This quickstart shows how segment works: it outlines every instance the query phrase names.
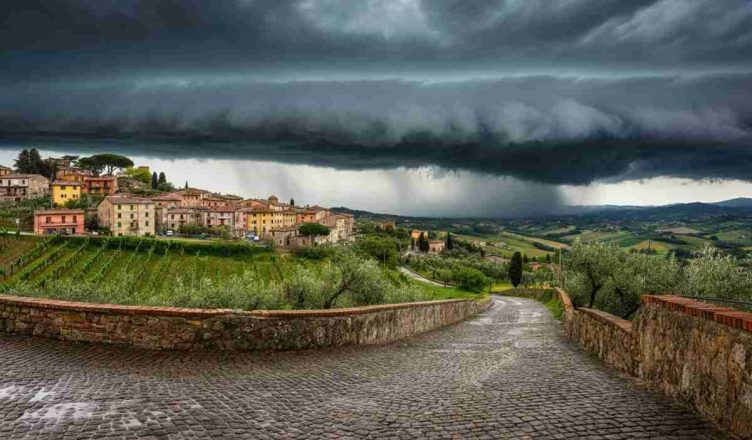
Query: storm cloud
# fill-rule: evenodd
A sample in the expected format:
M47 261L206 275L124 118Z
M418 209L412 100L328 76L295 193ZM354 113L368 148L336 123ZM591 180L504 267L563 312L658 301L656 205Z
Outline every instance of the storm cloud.
M350 0L6 0L0 16L0 136L7 141L117 142L123 148L170 157L240 157L329 166L340 169L378 169L432 166L478 172L549 184L583 184L662 176L752 180L752 3L745 0Z
M0 107L0 128L7 136L22 135L74 136L131 139L133 145L168 155L223 155L325 165L346 169L434 166L512 176L538 182L560 184L586 184L596 180L619 180L663 176L698 178L752 179L752 152L749 147L752 136L752 102L740 90L752 90L752 74L696 77L651 77L631 79L565 79L549 77L527 77L496 80L432 83L396 80L333 82L297 82L197 81L111 84L104 86L34 86L5 89Z

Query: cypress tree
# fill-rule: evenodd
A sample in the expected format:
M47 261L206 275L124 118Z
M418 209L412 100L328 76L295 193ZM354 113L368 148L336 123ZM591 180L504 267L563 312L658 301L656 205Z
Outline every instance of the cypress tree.
M167 183L166 176L164 172L160 172L159 175L158 180L158 184L165 184Z
M428 252L430 247L429 246L428 240L424 233L422 231L421 233L418 240L419 251L424 252Z
M453 242L451 234L448 231L446 239L445 248L448 250L452 250L453 248Z
M519 252L515 252L512 257L509 267L509 276L512 283L515 288L521 283L522 277L522 256Z
M295 206L295 203L293 198L291 198L290 201L290 206Z
M151 185L152 189L157 189L159 183L158 174L155 172L152 173L151 181Z

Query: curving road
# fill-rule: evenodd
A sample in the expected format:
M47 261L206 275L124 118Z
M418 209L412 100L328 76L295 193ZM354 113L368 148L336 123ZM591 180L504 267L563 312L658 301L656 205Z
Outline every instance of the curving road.
M382 346L288 353L201 353L151 352L125 348L67 344L43 339L0 336L0 439L38 439L140 438L163 439L204 438L492 438L549 439L715 438L715 431L682 408L642 389L627 377L612 372L564 340L560 327L540 304L526 299L498 298L491 309L475 319L397 343Z

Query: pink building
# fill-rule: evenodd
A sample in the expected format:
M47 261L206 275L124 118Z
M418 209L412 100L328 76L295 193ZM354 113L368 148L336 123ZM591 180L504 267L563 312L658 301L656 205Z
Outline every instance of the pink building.
M34 232L39 235L52 234L61 234L82 235L85 231L84 222L85 214L83 210L77 209L52 209L48 210L35 211L34 216Z

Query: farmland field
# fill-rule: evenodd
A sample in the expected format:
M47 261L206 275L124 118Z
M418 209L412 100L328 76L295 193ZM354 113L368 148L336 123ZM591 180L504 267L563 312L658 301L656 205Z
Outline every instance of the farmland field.
M224 307L250 309L261 306L251 298L260 294L265 304L275 304L274 308L287 308L281 289L282 284L298 267L305 267L317 275L325 261L299 257L292 254L280 254L264 248L246 244L216 244L148 239L96 238L24 237L16 247L3 247L0 256L7 274L2 284L2 291L6 293L90 302L141 305L199 307ZM471 293L448 288L439 292L416 282L423 299L436 299L466 296Z

